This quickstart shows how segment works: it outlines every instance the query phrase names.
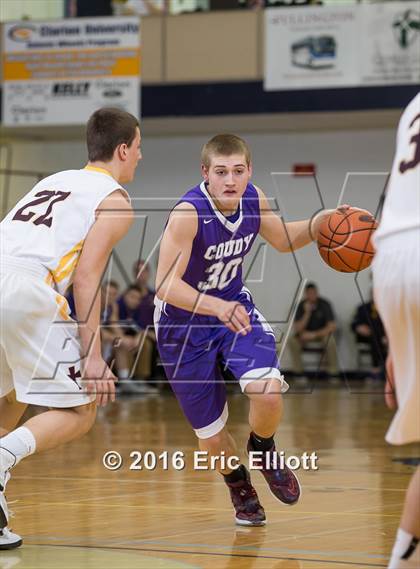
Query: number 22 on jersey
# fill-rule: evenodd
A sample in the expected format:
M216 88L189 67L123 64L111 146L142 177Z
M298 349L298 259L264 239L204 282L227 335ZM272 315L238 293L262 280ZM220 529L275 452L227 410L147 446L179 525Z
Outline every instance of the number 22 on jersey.
M63 201L68 198L71 192L54 191L44 190L35 194L35 199L29 202L19 209L14 215L13 220L27 222L31 221L35 225L44 225L50 228L53 220L52 213L53 206L58 202ZM37 216L34 211L27 211L30 207L49 202L47 208L43 214Z

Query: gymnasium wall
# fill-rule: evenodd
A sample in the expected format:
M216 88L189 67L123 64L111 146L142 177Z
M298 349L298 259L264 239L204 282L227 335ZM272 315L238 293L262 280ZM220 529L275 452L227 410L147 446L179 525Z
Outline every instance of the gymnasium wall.
M319 187L326 207L335 207L348 174L342 201L375 211L384 185L386 172L390 169L394 147L395 130L379 130L268 134L244 134L253 151L254 171L253 181L265 190L267 195L277 198L279 207L288 221L310 216L320 205L312 179L293 178L289 173L294 162L312 162L316 164ZM201 145L208 139L207 135L186 137L145 137L142 147L144 158L139 167L135 182L129 187L137 212L137 219L129 234L116 249L126 271L130 275L132 261L140 255L144 257L151 255L152 266L156 265L156 254L152 254L164 225L167 210L175 203L177 196L200 181L199 158ZM340 326L339 345L341 364L344 369L355 368L354 349L348 327L354 308L360 301L354 276L336 273L323 264L313 244L297 254L298 269L292 255L280 255L270 248L260 248L257 242L253 250L252 266L248 275L248 284L267 319L274 322L279 332L284 331L294 297L300 281L299 269L305 278L318 282L321 294L333 302ZM48 172L79 167L85 163L85 150L83 141L27 142L10 142L12 168ZM8 209L34 184L35 178L14 176L11 183ZM360 285L365 294L369 291L369 270L360 275ZM114 264L114 277L123 284L123 275ZM0 154L0 165L4 167L5 148Z

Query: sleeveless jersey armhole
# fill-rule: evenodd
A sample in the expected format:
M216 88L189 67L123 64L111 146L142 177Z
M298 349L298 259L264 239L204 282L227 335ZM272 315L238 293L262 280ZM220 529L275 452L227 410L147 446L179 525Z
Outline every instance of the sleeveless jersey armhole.
M261 219L260 200L260 196L258 191L255 185L251 183L249 183L249 187L255 192L255 195L257 199L255 201L256 203L255 208L258 219L258 233L257 231L258 235L260 230L261 224Z
M131 199L128 193L124 188L120 187L115 187L109 190L108 193L102 196L95 202L91 218L88 221L87 227L90 228L96 220L96 212L100 204L112 194L117 191L121 193L127 200L131 206Z
M177 202L176 207L184 203L185 203L189 204L193 206L196 212L197 216L197 231L192 243L193 247L197 240L198 241L201 236L201 228L200 217L200 213L195 203L187 199L181 198L181 200ZM168 219L169 221L169 216Z

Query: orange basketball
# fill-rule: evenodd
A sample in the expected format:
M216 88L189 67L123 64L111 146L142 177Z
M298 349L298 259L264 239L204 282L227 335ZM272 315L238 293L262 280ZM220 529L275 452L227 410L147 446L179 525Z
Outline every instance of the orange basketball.
M363 270L371 264L374 253L371 238L378 225L372 214L366 210L355 208L346 209L339 209L325 219L320 228L318 236L318 249L323 260L332 268L337 271L351 273Z

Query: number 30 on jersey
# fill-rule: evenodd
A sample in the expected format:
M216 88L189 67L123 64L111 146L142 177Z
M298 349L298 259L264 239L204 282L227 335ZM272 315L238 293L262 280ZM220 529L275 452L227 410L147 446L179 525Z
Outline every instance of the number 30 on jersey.
M237 257L239 258L233 259L226 263L220 261L210 266L206 271L208 274L208 280L199 282L197 286L198 290L204 292L215 289L222 290L228 286L237 275L239 267L243 261L242 257Z

